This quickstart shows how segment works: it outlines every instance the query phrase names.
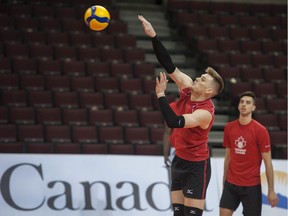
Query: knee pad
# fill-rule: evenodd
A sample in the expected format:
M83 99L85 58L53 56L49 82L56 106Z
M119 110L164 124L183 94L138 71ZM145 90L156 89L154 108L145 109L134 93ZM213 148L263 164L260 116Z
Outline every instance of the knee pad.
M172 204L174 214L172 215L175 216L184 216L184 205L182 204Z
M203 210L198 208L194 207L185 206L184 208L185 216L202 216L203 212Z

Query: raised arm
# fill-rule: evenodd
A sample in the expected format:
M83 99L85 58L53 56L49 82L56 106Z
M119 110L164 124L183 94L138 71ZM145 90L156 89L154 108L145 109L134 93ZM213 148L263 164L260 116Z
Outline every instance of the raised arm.
M147 36L151 38L154 52L160 64L164 67L166 71L174 82L176 83L179 89L184 89L182 88L190 87L192 84L192 79L187 75L181 72L174 64L167 50L162 43L156 33L153 27L150 22L147 21L143 16L139 15L138 14L138 19L141 21L144 31Z

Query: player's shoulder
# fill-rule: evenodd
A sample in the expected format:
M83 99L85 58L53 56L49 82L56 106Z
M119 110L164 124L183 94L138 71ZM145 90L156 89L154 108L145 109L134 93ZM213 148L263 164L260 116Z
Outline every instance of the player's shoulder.
M225 128L229 128L239 125L239 121L237 118L236 120L232 120L232 121L226 123Z
M256 120L254 119L252 119L252 122L255 128L261 130L267 130L265 126Z

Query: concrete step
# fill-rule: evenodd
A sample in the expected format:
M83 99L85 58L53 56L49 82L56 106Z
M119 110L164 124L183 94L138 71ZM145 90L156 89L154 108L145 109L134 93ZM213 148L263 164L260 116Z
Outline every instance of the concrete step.
M116 0L115 2L115 6L120 9L123 10L138 10L143 9L152 11L152 10L156 11L163 6L155 4L155 0L136 0L138 1L132 0Z
M136 26L128 25L128 33L137 37L142 37L144 36L144 32L142 26L140 25ZM157 35L162 38L167 38L171 37L171 32L169 28L165 27L157 27Z
M153 26L157 32L158 35L162 37L170 37L171 35L171 29L170 31L168 20L166 20L164 12L162 10L161 6L157 5L145 4L127 4L127 8L124 4L116 4L116 5L119 9L119 13L120 19L128 23L128 33L134 35L138 37L143 37L144 35L143 28L137 16L140 14L147 18L147 20L153 24Z
M162 12L158 10L156 11L145 10L142 8L138 10L128 10L124 9L119 11L119 15L121 19L129 21L131 21L131 22L136 18L135 20L139 22L137 15L143 15L147 20L153 24L153 26L163 22L167 24L168 24L168 22L165 17L165 14Z
M171 53L179 53L184 52L186 48L184 44L176 41L162 41L162 42L170 54ZM136 45L137 47L142 49L148 52L153 53L153 49L151 41L148 38L144 40L140 40L140 39L136 41Z
M229 120L229 116L228 115L220 114L215 114L215 118L213 126L212 125L213 130L223 130L225 126ZM216 104L216 110L218 109Z
M216 148L212 148L212 152L211 153L213 158L217 157L221 157L221 158L225 157L226 151L227 150L223 147L220 147Z
M185 65L186 63L186 56L181 54L170 54L171 58L173 59L173 63L176 65ZM145 54L145 60L150 63L159 64L157 58L156 58L154 53L152 54Z
M210 145L221 146L223 142L223 140L224 132L222 131L215 131L211 130L209 134L208 141L208 142Z

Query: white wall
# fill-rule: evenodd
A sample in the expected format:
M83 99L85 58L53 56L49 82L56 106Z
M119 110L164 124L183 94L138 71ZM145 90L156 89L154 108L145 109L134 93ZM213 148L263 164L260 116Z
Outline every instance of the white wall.
M164 165L162 156L130 156L96 155L44 155L14 154L0 154L0 215L13 216L93 216L173 216L170 207L170 200L168 170ZM204 216L217 216L219 211L218 206L222 188L223 158L212 158L212 178L209 187ZM275 191L280 194L286 203L286 207L271 208L263 203L263 216L269 216L273 215L282 216L287 215L287 161L273 161L275 173ZM263 191L266 195L267 184L264 177L263 182ZM241 208L235 215L241 215Z

